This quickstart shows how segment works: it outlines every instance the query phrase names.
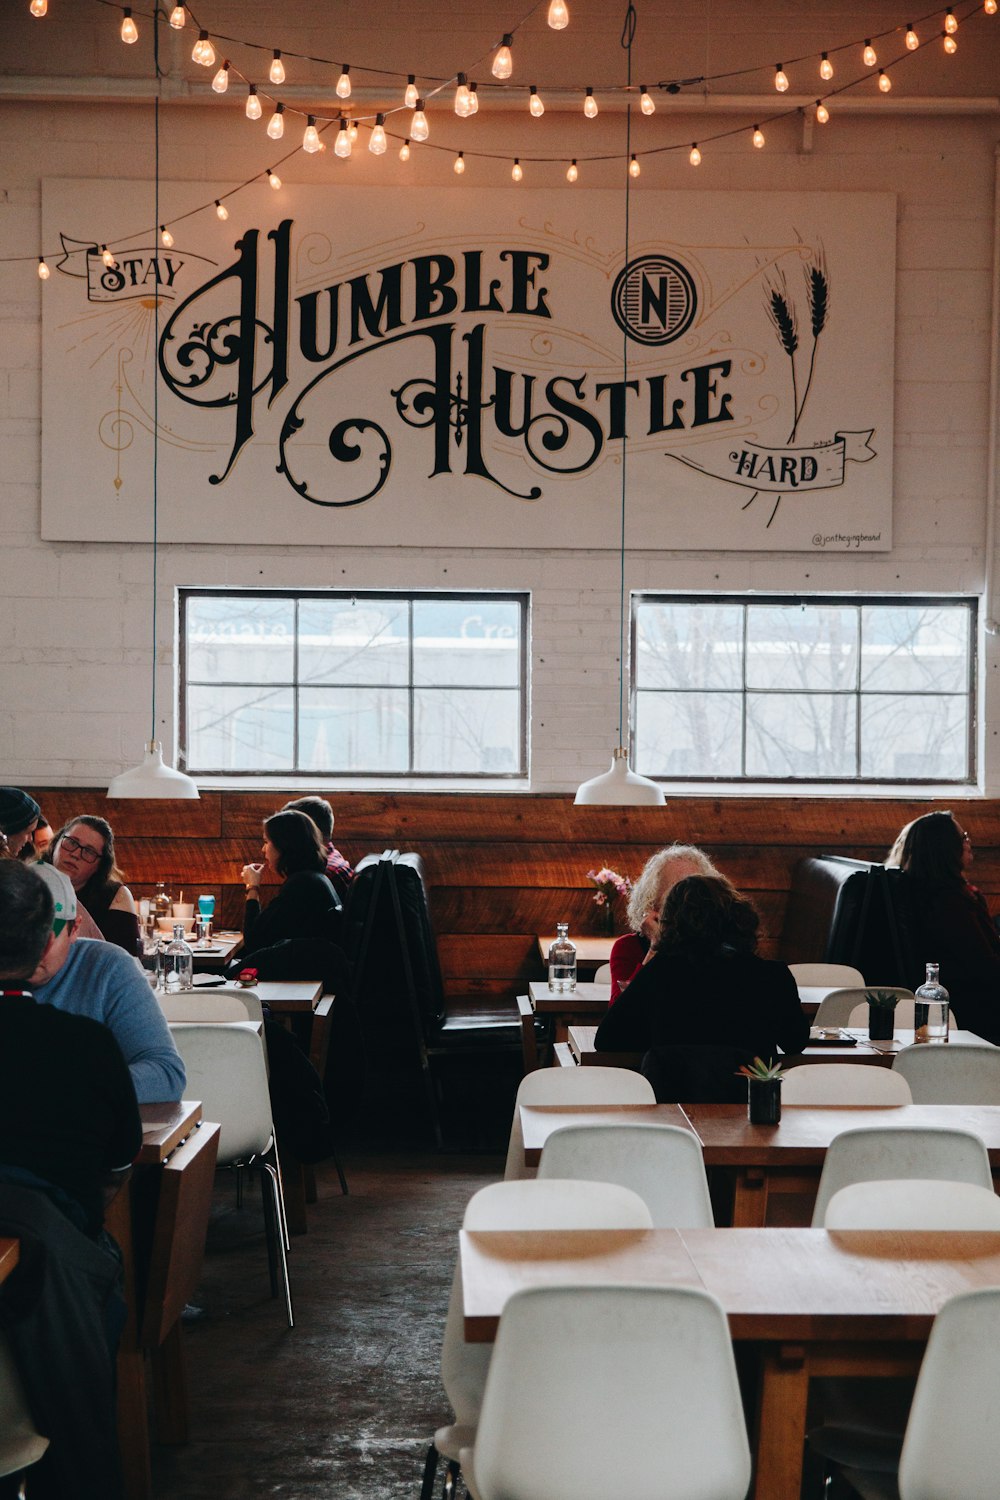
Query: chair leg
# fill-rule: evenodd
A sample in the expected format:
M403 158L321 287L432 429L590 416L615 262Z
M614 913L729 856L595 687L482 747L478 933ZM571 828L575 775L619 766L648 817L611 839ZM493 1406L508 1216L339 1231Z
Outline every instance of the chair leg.
M281 1227L280 1180L276 1167L267 1162L260 1160L260 1169L266 1176L271 1188L274 1213L275 1234L274 1238L284 1291L288 1324L290 1328L294 1326L294 1317L287 1262L286 1246Z
M237 1209L242 1209L243 1205L243 1168L241 1164L237 1163L234 1167L236 1194L236 1205Z
M439 1456L436 1447L433 1442L429 1446L425 1460L420 1496L420 1500L432 1500L435 1480Z
M275 1207L267 1178L266 1168L261 1163L260 1170L260 1181L262 1205L265 1223L265 1237L268 1260L270 1290L272 1298L278 1297L278 1282L277 1245L280 1238L280 1228Z
M349 1190L346 1178L339 1157L335 1151L333 1157L343 1195L349 1195Z
M442 1500L454 1500L458 1492L457 1487L460 1474L460 1467L457 1461L450 1459L446 1467L444 1484L442 1494Z

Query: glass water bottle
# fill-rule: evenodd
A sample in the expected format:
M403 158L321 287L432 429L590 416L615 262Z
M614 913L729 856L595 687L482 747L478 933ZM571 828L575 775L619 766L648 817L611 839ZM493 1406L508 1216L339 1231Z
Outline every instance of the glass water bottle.
M176 922L173 928L173 938L163 951L161 957L161 968L162 988L168 992L189 991L193 989L193 956L191 948L184 939L184 923Z
M568 923L558 923L557 928L557 937L550 947L548 958L548 988L555 993L568 993L576 990L577 949L568 937Z
M926 967L926 980L915 992L915 1005L914 1018L915 1042L949 1042L949 1023L950 1001L949 993L939 982L939 964L927 962Z

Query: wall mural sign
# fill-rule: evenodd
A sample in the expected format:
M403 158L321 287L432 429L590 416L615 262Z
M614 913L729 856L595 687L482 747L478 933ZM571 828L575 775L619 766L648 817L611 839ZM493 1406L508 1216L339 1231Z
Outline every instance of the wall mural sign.
M176 223L170 250L147 234L116 240L153 213L150 183L48 180L44 186L44 242L65 247L44 294L43 536L50 539L143 540L150 538L154 364L158 362L160 535L166 541L279 544L606 547L617 537L622 433L628 433L628 545L645 549L887 550L891 543L895 200L890 194L680 193L635 190L629 264L623 260L623 202L620 193L292 187L242 192L225 224L208 212ZM170 220L211 194L202 183L161 186L161 218ZM98 247L115 244L117 265L104 266Z

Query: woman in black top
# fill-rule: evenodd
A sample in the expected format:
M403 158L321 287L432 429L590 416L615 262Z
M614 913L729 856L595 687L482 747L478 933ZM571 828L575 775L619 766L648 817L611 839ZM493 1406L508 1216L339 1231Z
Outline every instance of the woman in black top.
M786 965L756 957L759 918L753 907L723 876L692 876L678 883L666 896L661 910L655 956L643 966L602 1021L596 1036L597 1050L655 1052L678 1090L671 1097L706 1102L719 1098L745 1096L745 1085L733 1079L734 1068L754 1057L775 1058L778 1051L799 1052L808 1040L809 1024L802 1010L795 981Z
M136 903L117 864L113 829L104 818L92 815L78 815L59 828L41 862L50 863L70 879L78 898L78 902L93 919L104 938L135 955L139 932Z
M245 865L241 873L247 897L243 926L244 944L247 951L268 947L284 939L334 938L335 913L341 911L339 898L325 874L326 858L315 823L302 812L282 811L264 821L263 863ZM260 885L265 865L283 881L281 888L263 911L260 902Z

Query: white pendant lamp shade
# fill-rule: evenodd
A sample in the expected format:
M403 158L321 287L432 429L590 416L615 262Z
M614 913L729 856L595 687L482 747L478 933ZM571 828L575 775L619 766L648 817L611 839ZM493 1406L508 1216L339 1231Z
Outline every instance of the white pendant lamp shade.
M198 799L200 795L196 783L188 776L164 764L161 744L153 739L146 744L142 762L113 778L108 786L108 798L183 800Z
M619 746L614 751L612 762L608 771L581 784L576 793L575 804L620 806L631 805L665 805L665 798L661 787L652 780L634 773L629 768L626 748Z

